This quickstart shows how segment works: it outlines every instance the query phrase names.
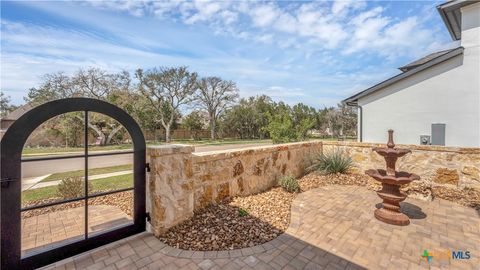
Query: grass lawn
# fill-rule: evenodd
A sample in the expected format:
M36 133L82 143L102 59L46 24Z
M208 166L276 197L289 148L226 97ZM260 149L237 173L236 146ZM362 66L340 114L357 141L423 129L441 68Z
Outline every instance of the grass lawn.
M270 143L272 140L261 140L259 139L255 140L233 139L224 139L214 140L206 139L198 140L186 139L181 140L174 140L170 143L174 144L176 143L202 146L213 145L243 144L266 143ZM26 157L39 156L52 155L56 155L79 152L83 152L85 148L81 147L41 147L37 148L23 148L22 156ZM133 149L133 144L122 144L120 145L96 146L89 146L89 152L102 151L107 151L122 150ZM147 145L154 145L165 144L165 142L159 142L147 141Z
M193 145L201 146L216 145L242 144L269 143L273 142L269 139L262 139L264 140L258 139L254 140L240 139L226 139L212 140L208 139L198 140L197 141L189 139L184 139L186 140L175 140L171 142L173 143L177 143ZM148 145L155 145L152 143L148 143Z
M89 169L89 176L122 171L131 170L132 170L133 165L131 164L127 164L129 165L122 165L110 167L98 168ZM84 175L84 170L76 170L78 171L73 171L58 173L53 174L46 178L41 181L42 182L61 180L68 177L80 176L83 177Z
M93 190L90 190L90 193L95 192L101 190L113 190L127 188L133 186L133 174L128 174L126 175L116 176L105 178L98 179L90 181L93 187ZM57 186L51 186L42 188L27 190L22 192L22 202L24 203L28 201L39 200L44 199L53 198L57 197Z

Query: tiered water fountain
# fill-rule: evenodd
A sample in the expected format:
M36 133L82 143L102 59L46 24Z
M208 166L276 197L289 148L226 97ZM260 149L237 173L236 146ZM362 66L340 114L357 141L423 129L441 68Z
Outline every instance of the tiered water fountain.
M377 192L378 196L383 199L382 207L375 210L374 214L377 219L386 223L404 226L410 223L408 216L401 212L400 202L404 201L408 196L400 191L401 185L406 185L415 180L419 180L420 176L406 172L398 172L395 170L395 166L397 159L411 152L409 149L396 149L393 140L393 130L389 130L388 132L389 137L388 139L387 148L378 147L374 147L373 150L385 158L386 164L386 170L380 169L372 169L365 171L366 174L378 181L382 183L382 189Z

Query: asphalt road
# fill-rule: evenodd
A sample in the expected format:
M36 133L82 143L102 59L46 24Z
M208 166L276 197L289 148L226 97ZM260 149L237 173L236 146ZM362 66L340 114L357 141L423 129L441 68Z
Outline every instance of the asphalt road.
M79 170L84 170L84 158L71 158L67 159L50 160L40 161L22 162L22 178L29 178L42 176L55 173ZM89 168L98 168L129 164L133 163L133 154L122 154L120 155L89 157ZM268 145L271 143L260 143L258 144L238 144L222 145L200 146L195 146L195 152L201 152L216 151L232 149L236 149L257 146Z

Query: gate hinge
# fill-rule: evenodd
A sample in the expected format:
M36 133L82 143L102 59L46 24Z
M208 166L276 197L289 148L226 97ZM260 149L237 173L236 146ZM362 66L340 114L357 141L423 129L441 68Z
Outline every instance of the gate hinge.
M147 212L145 213L146 219L149 223L151 221L151 217L149 212Z
M151 171L150 166L150 164L148 163L146 163L145 166L147 172L150 172Z

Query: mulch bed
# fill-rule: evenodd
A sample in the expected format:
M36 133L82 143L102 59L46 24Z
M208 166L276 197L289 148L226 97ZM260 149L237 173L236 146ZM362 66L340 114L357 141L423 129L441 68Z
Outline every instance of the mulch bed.
M132 217L133 209L133 196L132 191L125 191L127 192L122 192L93 198L89 199L89 205L110 205L115 206L119 208L129 216ZM73 208L82 207L84 206L84 201L75 201L77 202L72 202L48 207L32 210L22 212L22 219L40 215L48 213L56 212ZM61 198L50 198L47 199L32 201L22 204L22 207L26 207L31 206L40 205L61 200Z
M289 227L291 203L297 194L289 193L277 186L265 192L244 197L237 197L217 205L213 205L196 212L192 218L168 230L160 239L170 246L186 250L204 251L227 250L250 247L268 242L284 232ZM410 195L426 198L440 198L458 203L462 205L475 208L480 212L480 191L472 189L456 189L445 187L432 187L423 182L414 183L401 190ZM314 172L305 176L299 180L301 192L327 185L351 185L364 186L371 190L378 190L382 187L378 182L365 175L355 174L343 174L321 175ZM247 211L248 215L244 216L240 215L239 208Z

